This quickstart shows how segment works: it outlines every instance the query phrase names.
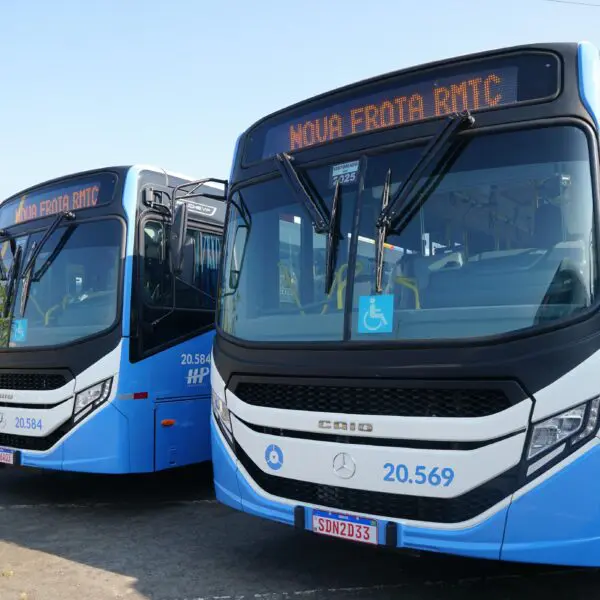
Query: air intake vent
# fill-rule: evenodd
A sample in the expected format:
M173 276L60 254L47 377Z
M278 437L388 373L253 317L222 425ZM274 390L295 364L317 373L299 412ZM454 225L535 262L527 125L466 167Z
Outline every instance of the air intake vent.
M232 391L243 401L254 406L291 410L353 414L418 417L473 418L488 416L503 411L513 404L502 389L498 388L449 386L407 387L402 382L390 382L383 386L366 385L362 381L356 385L328 385L273 383L264 380L260 382L239 381Z
M64 374L58 373L22 372L5 372L0 371L0 389L7 390L50 390L57 389L65 385L70 380Z

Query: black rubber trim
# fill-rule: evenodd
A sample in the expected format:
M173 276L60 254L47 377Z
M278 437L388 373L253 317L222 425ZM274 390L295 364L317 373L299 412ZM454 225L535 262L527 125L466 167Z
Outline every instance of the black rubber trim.
M397 547L398 539L398 530L396 522L388 522L386 525L386 534L385 545L389 547Z
M301 506L294 506L294 528L304 530L305 528L305 507Z

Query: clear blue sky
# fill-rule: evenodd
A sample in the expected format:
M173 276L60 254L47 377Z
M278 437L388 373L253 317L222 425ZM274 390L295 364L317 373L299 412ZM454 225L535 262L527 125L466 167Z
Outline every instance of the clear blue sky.
M234 143L239 133L261 116L303 98L366 77L411 65L457 54L534 41L578 41L585 39L600 44L600 8L533 0L309 0L294 2L281 0L0 0L0 154L1 160L0 199L50 177L94 167L144 162L192 175L228 177Z

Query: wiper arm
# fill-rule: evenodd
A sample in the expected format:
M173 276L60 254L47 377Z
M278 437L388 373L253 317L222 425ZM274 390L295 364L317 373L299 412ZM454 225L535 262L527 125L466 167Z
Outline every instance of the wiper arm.
M329 217L326 211L314 197L313 197L302 183L291 162L291 157L285 153L280 153L275 156L277 166L284 180L294 193L296 200L306 208L309 213L316 233L328 233L330 228Z
M24 280L21 296L20 311L20 315L23 316L25 312L30 290L31 278L31 274L37 258L43 247L64 219L72 220L75 219L75 214L69 211L58 213L55 219L46 231L39 243L35 246L29 259L24 268L22 276Z
M415 204L421 201L420 194L412 194L426 170L432 166L437 166L444 160L451 149L454 139L461 131L474 125L475 120L468 110L462 113L449 116L443 127L433 138L426 147L401 187L390 200L389 191L391 176L389 170L386 176L387 189L385 185L382 197L382 208L376 224L378 231L376 250L376 293L382 292L383 251L388 232L392 228L412 210Z
M297 201L305 207L311 218L314 230L318 234L327 233L328 237L326 253L325 294L329 294L333 281L333 271L340 234L338 229L340 188L339 181L336 183L332 205L331 215L329 215L327 209L316 199L310 193L308 189L304 186L292 164L290 156L284 152L275 156L277 166L284 180L293 192Z
M340 184L338 179L335 185L334 195L332 201L331 217L330 219L326 251L325 291L325 294L328 294L333 283L333 273L336 260L337 251L339 240L341 236L339 230L339 212Z
M384 247L387 234L387 227L379 226L378 224L378 232L376 250L376 288L379 293L381 290L383 266ZM382 214L386 211L389 204L391 184L391 169L388 169L383 189L382 196L380 219Z
M70 225L63 234L52 252L41 267L33 275L31 280L35 282L40 280L49 268L60 253L76 229L76 225Z
M12 271L10 279L3 309L3 318L7 318L9 317L13 301L12 295L13 296L15 287L15 283L18 277L19 273L22 256L23 253L22 246L18 246L15 252L12 267Z

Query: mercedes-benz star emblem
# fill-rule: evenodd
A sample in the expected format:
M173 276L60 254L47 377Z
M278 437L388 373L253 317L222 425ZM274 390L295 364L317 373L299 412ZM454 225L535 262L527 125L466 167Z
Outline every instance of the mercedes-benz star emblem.
M333 470L335 474L339 477L343 479L349 479L354 476L356 469L356 465L354 459L348 454L343 452L336 455L333 460Z

